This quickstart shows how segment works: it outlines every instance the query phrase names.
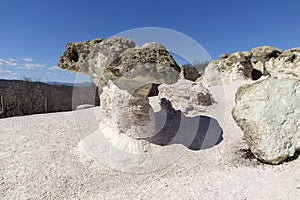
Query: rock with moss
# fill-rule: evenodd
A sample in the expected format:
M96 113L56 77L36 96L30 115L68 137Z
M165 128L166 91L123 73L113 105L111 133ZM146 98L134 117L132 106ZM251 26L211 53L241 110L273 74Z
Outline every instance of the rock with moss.
M174 83L174 80L177 80L180 70L180 68L172 57L164 47L160 44L155 42L156 43L147 43L140 47L129 48L119 55L115 60L105 67L104 74L105 77L110 80L117 84L124 81L129 81L146 82L158 84L164 83L169 84Z
M135 43L133 41L126 38L114 37L106 39L97 39L88 41L80 42L72 42L67 44L65 50L59 59L58 66L63 69L73 72L83 73L89 75L96 84L101 87L101 86L106 84L108 80L104 75L104 71L109 64L119 57L122 52L129 48L135 47Z

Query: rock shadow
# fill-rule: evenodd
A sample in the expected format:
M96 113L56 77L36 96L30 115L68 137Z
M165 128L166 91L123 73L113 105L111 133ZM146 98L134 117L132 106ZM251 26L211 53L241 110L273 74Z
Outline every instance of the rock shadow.
M157 145L164 146L174 144L181 144L191 150L195 150L206 149L211 148L220 143L223 139L223 131L216 119L207 116L203 116L187 117L178 110L175 110L167 99L162 99L161 102L162 111L155 113L155 117L158 130L156 134L150 137L142 139Z

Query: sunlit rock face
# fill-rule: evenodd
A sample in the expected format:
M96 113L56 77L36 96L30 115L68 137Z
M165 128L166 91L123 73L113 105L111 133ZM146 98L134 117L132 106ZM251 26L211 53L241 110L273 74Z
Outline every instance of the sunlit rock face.
M300 80L288 78L280 79L275 79L271 77L248 85L244 85L239 88L236 94L236 105L232 112L233 117L236 122L244 132L244 137L252 152L258 159L271 164L277 164L282 162L289 157L293 156L295 152L300 150L300 120L299 122L300 110L299 104L300 98Z
M300 48L294 48L283 51L277 48L268 46L263 46L261 47L252 48L251 52L253 57L252 63L255 68L261 71L263 75L268 76L275 78L293 78L300 79Z
M295 48L284 51L278 57L274 58L272 58L265 63L265 67L268 74L273 77L276 78L287 78L285 77L300 79L300 48Z
M221 55L219 60L212 61L206 68L204 74L203 80L206 85L211 86L226 84L228 84L236 81L252 79L251 72L252 74L253 67L251 61L251 53L247 52L237 52L230 55L229 54L225 54Z
M209 113L212 109L215 102L209 90L204 86L200 83L198 83L183 79L178 81L177 83L171 85L163 84L158 87L159 93L158 95L161 100L165 99L169 100L175 110L180 110L184 115L192 117L199 116L204 113Z
M114 37L106 39L97 39L89 41L79 42L72 42L67 44L65 50L61 56L58 65L60 68L65 69L72 72L77 72L89 75L96 84L104 85L108 81L104 75L104 71L115 59L119 57L122 52L129 48L135 47L135 43L127 38Z
M282 78L287 77L300 79L300 48L295 48L284 51L274 47L268 46L261 46L253 48L249 51L240 52L236 52L232 54L222 54L219 60L214 60L206 67L204 76L201 81L207 85L211 86L234 83L234 82L246 80L257 80L263 76L270 76L274 78Z
M179 77L180 68L172 57L165 48L165 47L158 43L147 43L140 47L135 46L134 42L126 38L114 37L105 40L99 39L82 42L75 42L67 44L66 48L59 61L58 65L60 68L89 75L92 79L99 87L103 87L103 91L100 97L102 114L102 123L112 124L119 133L127 135L134 138L147 137L151 132L155 132L155 123L148 97L152 84L171 84L176 82Z

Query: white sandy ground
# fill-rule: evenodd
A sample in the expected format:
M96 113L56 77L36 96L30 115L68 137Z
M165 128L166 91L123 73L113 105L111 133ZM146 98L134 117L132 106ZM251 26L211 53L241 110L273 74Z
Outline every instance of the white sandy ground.
M300 158L277 166L263 164L255 160L244 159L239 149L247 147L242 139L242 132L236 125L232 118L230 113L234 100L235 85L226 86L226 103L224 123L220 123L223 129L223 141L218 145L206 150L192 151L178 144L178 148L185 148L184 153L167 167L156 171L144 173L133 173L121 172L107 167L79 149L78 144L81 139L98 128L99 119L92 115L91 111L97 116L99 108L68 112L9 118L0 120L0 199L177 199L256 199L300 199Z

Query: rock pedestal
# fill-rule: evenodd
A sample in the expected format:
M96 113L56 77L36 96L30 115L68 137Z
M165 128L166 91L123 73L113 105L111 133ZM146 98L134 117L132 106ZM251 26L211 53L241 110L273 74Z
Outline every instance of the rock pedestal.
M136 139L148 137L152 136L155 132L155 123L154 114L152 109L149 103L149 100L147 96L152 85L146 85L142 88L139 88L135 93L131 94L126 90L122 90L118 88L115 84L111 83L103 88L103 92L100 97L100 106L102 117L102 124L107 124L105 125L117 128L119 134L123 134Z

